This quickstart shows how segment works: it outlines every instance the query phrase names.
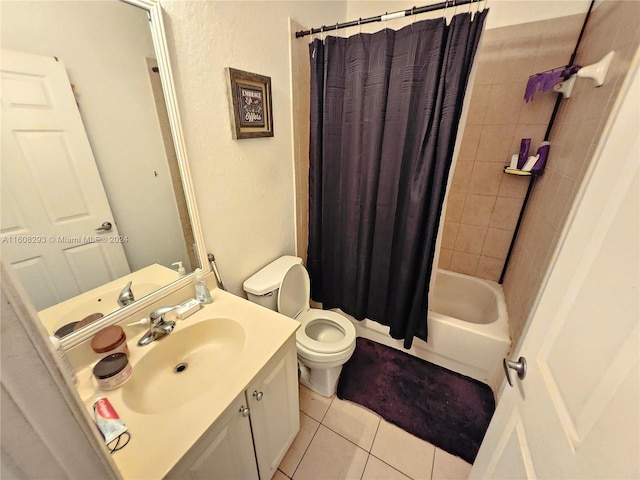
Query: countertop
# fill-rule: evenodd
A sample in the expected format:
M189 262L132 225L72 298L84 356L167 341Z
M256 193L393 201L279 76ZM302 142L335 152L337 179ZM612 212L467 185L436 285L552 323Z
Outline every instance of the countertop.
M279 349L297 330L299 323L294 320L219 289L211 291L213 302L184 320L177 320L173 334L192 324L216 317L232 318L242 324L246 334L244 346L237 359L224 365L212 365L211 374L217 377L215 384L199 395L170 410L155 414L142 414L129 408L123 398L123 385L111 391L100 391L92 374L92 364L78 372L79 383L78 390L81 398L93 417L92 406L97 396L107 397L130 432L132 438L123 449L111 454L124 479L161 479L167 474L245 388ZM161 339L143 347L137 345L138 339L147 331L147 327L140 327L139 334L129 338L128 343L133 372L127 383L136 375L136 363L152 349L164 347Z

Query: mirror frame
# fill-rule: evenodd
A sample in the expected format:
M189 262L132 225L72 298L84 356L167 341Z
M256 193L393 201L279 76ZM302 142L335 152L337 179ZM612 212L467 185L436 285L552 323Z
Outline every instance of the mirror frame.
M204 245L204 239L197 211L194 188L191 179L181 121L178 108L177 100L163 18L163 12L158 0L120 0L120 1L145 10L149 19L151 35L157 60L170 126L187 205L196 245L199 266L206 274L211 271ZM85 327L62 338L61 343L64 349L69 349L89 339L102 328L117 323L141 310L148 309L150 305L162 298L192 283L196 274L192 272L140 299L131 304L124 307Z

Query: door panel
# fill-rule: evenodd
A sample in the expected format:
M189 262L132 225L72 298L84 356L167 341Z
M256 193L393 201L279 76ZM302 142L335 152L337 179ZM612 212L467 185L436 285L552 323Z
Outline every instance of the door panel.
M3 50L1 59L2 145L1 179L2 183L2 253L12 264L37 309L40 310L131 272L121 243L111 241L119 235L64 65L52 58ZM115 227L106 233L95 231L105 221L111 222Z
M595 156L593 170L583 186L547 278L520 350L513 357L525 356L529 366L527 377L504 391L471 472L471 478L639 478L640 412L639 342L640 338L640 204L637 199L640 188L640 148L636 125L640 125L640 81L638 77L638 52Z

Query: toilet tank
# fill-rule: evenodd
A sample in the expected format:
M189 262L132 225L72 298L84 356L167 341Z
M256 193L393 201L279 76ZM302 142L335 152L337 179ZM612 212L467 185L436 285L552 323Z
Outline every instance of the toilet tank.
M291 266L295 264L301 264L303 260L294 256L282 256L264 267L249 278L243 284L243 288L247 294L249 300L272 310L277 311L277 296L280 285L284 276Z

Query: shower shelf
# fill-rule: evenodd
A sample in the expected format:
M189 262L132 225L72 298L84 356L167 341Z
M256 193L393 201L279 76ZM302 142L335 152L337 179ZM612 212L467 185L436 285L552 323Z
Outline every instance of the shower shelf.
M514 169L507 166L507 167L504 168L504 173L511 174L509 175L524 176L539 176L543 174L543 172L537 172L525 171L518 169Z

